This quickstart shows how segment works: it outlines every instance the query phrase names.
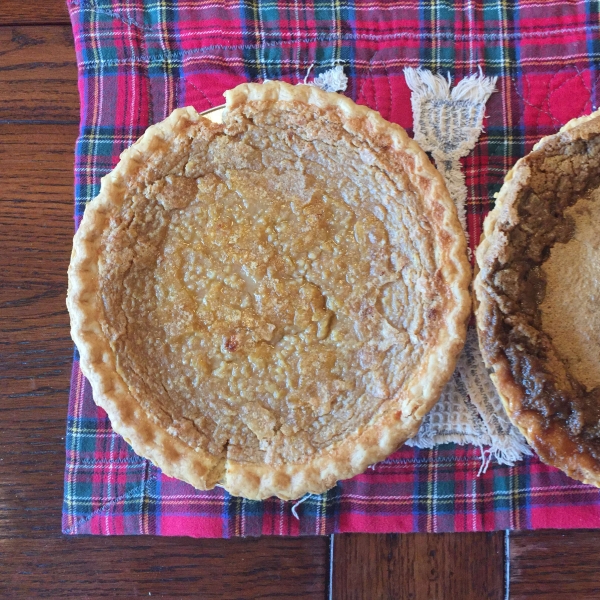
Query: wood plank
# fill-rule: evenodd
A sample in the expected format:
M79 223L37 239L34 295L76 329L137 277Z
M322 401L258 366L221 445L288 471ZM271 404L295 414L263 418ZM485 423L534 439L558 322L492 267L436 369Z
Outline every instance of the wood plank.
M64 439L72 348L65 305L66 273L72 241L73 151L77 125L32 124L0 124L0 226L3 247L0 253L0 415L3 430L0 440L0 597L128 597L156 595L171 597L236 598L325 598L328 587L328 538L271 538L236 540L194 540L185 538L99 537L65 537L60 530L64 459Z
M558 598L570 598L578 600L590 600L600 598L600 530L578 530L564 531L547 530L541 531L511 533L509 540L510 572L510 600L554 600Z
M29 2L21 0L2 0L0 7L0 25L29 24L40 24L44 25L57 24L62 24L66 25L70 24L69 16L65 0L44 0L40 2Z
M34 27L17 26L0 28L0 123L19 121L24 122L34 122L79 123L79 97L77 87L77 70L73 39L70 26Z
M0 255L0 410L4 432L0 440L0 535L4 538L57 535L64 462L65 419L73 348L65 305L66 275L73 231L73 151L77 130L77 125L13 125L0 125L0 227L3 251Z
M339 535L334 537L333 558L333 600L360 600L366 598L373 600L401 599L424 600L454 598L464 600L502 600L504 596L504 532L493 533L459 534L387 534Z
M170 598L235 599L289 598L325 600L326 596L326 574L328 538L264 538L228 540L196 540L188 538L110 537L79 537L42 540L0 540L1 567L0 594L6 598L61 597L93 598L108 597L166 597Z

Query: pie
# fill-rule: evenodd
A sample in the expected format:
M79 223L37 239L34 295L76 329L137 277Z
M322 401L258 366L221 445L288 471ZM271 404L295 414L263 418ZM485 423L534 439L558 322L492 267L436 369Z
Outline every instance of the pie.
M542 139L509 173L498 196L496 206L484 223L484 238L477 252L478 273L474 287L478 304L476 312L481 348L507 412L543 461L559 468L575 479L600 487L600 255L600 112L570 122L556 134Z
M286 500L323 491L386 457L417 431L420 421L436 402L463 345L470 304L468 289L470 276L465 239L454 208L438 172L404 130L342 96L312 87L273 82L243 85L227 92L223 124L209 122L190 107L175 110L165 121L151 127L121 158L115 169L103 179L100 194L88 206L75 239L69 274L68 305L83 372L91 383L96 403L106 410L114 428L140 454L169 474L204 490L219 484L232 494L257 500L274 495Z

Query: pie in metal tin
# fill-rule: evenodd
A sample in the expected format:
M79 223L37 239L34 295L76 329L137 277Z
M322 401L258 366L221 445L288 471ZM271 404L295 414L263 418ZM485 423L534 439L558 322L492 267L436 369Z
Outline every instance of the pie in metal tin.
M470 275L465 239L452 202L438 172L404 130L345 97L309 86L271 82L242 85L227 93L223 123L207 120L190 107L175 110L166 120L150 127L103 180L99 195L87 207L75 239L69 274L68 306L83 371L91 383L96 403L107 411L114 429L140 454L169 474L204 490L219 484L231 493L256 500L274 495L286 499L322 492L385 458L414 433L449 379L464 341L470 305L468 290Z

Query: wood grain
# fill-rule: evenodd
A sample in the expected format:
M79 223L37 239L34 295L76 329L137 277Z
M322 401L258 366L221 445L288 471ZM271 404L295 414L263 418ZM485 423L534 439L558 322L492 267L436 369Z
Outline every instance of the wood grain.
M45 0L34 2L30 2L23 0L2 0L0 7L0 25L26 24L37 25L41 25L60 24L69 25L70 21L66 3L66 0Z
M72 211L72 184L73 146L77 132L77 126L37 125L0 125L0 227L3 250L0 254L0 401L4 433L0 438L0 486L2 501L0 505L0 536L44 536L48 530L56 531L64 460L65 417L72 349L64 300L66 292L66 273L73 230ZM41 518L32 520L32 514Z
M509 545L510 567L510 600L554 600L558 598L571 598L575 600L597 600L600 596L600 531L595 530L513 532L510 537Z
M503 568L504 562L503 540L504 534L500 532L489 534L417 534L407 535L387 534L339 535L334 537L333 560L332 600L386 600L390 599L437 600L453 599L468 600L502 600L504 596Z
M227 540L196 540L188 538L78 537L40 541L24 540L7 546L6 540L0 541L0 554L5 550L17 553L17 558L0 568L6 573L0 581L0 594L4 597L51 597L55 598L150 597L221 599L262 599L287 598L326 600L328 538L266 538Z
M0 335L0 411L3 431L0 437L0 597L135 597L139 596L225 598L325 598L328 585L328 538L221 540L195 540L183 538L89 537L67 538L60 533L65 428L72 349L65 306L66 274L73 234L73 150L77 133L78 105L73 49L64 27L40 28L0 28Z
M36 27L8 26L0 28L0 123L13 122L46 122L74 124L79 123L79 97L76 83L77 74L71 26Z

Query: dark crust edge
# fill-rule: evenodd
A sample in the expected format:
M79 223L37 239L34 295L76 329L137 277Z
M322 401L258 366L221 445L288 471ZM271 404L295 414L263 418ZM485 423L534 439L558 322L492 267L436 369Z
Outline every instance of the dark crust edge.
M572 478L600 488L600 462L594 458L582 440L575 441L565 421L546 416L525 403L526 395L530 391L519 380L518 365L508 356L515 343L508 340L514 327L506 320L518 315L532 329L527 333L543 347L542 356L523 345L524 354L532 359L544 381L544 392L569 396L575 392L571 383L578 384L567 374L570 383L561 386L552 373L557 365L563 366L549 338L539 327L539 307L532 315L505 314L499 306L499 291L492 278L509 264L511 238L521 221L522 202L531 183L537 161L557 154L557 150L577 143L600 144L600 110L591 115L573 120L565 125L558 133L544 138L537 143L531 153L518 161L505 178L505 182L498 195L495 208L486 218L480 244L476 254L478 272L474 281L475 311L479 341L486 365L493 370L491 377L511 421L522 433L544 463L559 468ZM600 184L600 169L596 169L586 182L585 189L577 190L571 196L578 196ZM540 262L533 266L538 266L544 262L554 241L547 239ZM560 213L573 204L572 200L563 205ZM502 326L498 336L498 325L501 320Z

